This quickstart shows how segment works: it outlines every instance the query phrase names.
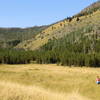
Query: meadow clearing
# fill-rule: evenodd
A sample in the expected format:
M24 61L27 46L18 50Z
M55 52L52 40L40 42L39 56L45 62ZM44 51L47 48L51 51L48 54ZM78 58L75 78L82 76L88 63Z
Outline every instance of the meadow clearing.
M25 64L21 65L0 65L0 100L100 100L100 85L97 85L95 81L97 75L100 75L100 68L94 68L82 67L84 68L76 67L70 67L64 66L66 67L54 65L50 64L51 65L30 64L23 65Z

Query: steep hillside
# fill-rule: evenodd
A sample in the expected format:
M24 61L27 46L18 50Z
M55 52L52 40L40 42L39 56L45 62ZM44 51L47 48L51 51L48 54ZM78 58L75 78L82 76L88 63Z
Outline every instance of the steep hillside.
M26 40L33 38L33 37L44 29L48 27L46 26L41 26L39 27L35 26L35 27L20 29L22 28L0 28L0 47L10 47L14 46L23 41Z
M84 12L87 12L87 14L86 14L75 16L68 18L65 19L61 21L54 24L53 24L44 30L40 32L40 33L35 36L35 38L30 39L23 42L16 46L18 47L15 48L22 48L28 50L34 50L38 49L47 43L48 43L48 41L61 38L71 33L82 29L83 28L84 28L83 32L84 34L82 35L86 36L86 35L90 36L94 34L96 34L99 40L100 38L100 33L99 35L100 31L100 8L99 10L100 6L100 1L98 1L82 11L81 14ZM76 34L77 39L78 41L79 35L79 34ZM69 37L70 39L72 38L70 37ZM91 10L91 14L90 12ZM94 10L95 9L97 10Z
M78 14L75 16L80 16L87 15L91 14L99 9L100 11L100 0L98 0L98 1L89 6L83 10Z

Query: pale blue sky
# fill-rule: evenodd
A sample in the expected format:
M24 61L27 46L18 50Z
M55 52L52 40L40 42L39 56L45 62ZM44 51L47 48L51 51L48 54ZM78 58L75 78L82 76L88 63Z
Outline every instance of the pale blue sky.
M55 22L63 19L67 17L67 16L71 16L81 11L81 10L97 0L0 0L0 27L30 27L36 25L44 25L51 24Z

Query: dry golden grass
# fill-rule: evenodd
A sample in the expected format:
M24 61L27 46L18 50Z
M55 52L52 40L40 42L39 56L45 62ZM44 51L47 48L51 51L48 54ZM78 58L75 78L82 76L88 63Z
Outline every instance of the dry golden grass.
M89 98L89 100L98 100L100 99L100 95L99 90L100 92L100 86L95 83L96 76L100 74L100 68L89 68L71 67L71 68L67 66L65 67L54 65L44 65L34 64L31 64L27 65L0 65L0 91L1 95L0 96L0 100L7 100L7 99L5 99L9 92L11 94L11 98L13 98L15 97L15 99L9 99L8 100L88 100L85 98ZM39 95L41 97L38 99L38 96L36 99L32 99L36 97L36 95L36 94ZM16 99L17 96L20 99ZM78 99L73 99L73 98L77 98ZM14 96L14 93L15 94L17 95ZM37 93L35 94L33 93ZM9 96L8 98L10 98ZM22 99L23 97L24 99ZM24 97L25 95L25 98ZM52 98L54 99L51 99ZM55 99L56 98L58 99Z

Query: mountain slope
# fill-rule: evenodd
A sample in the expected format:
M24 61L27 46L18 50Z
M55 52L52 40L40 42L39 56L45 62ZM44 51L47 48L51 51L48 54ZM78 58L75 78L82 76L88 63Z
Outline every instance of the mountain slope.
M99 28L100 24L100 9L98 8L100 8L99 4L100 6L100 1L98 1L82 11L81 14L82 12L86 12L89 14L79 16L79 14L77 18L77 16L74 16L70 18L65 19L57 23L50 26L35 36L36 37L29 40L23 42L16 46L18 47L15 48L22 48L28 50L34 50L38 49L47 43L49 43L47 42L54 39L58 39L63 37L70 33L80 29L85 28L84 31L86 30L90 30L88 29L91 28L91 31L89 32L84 32L84 35L90 35L98 33L98 38L100 35L100 26ZM95 9L97 10L93 10L91 13L87 12L93 9ZM77 36L78 38L78 35Z
M30 63L49 64L53 64L55 63L59 65L76 66L81 66L100 67L100 10L99 8L94 11L85 15L69 17L69 18L63 20L51 25L40 32L34 36L35 37L28 40L23 41L16 46L16 48L24 49L26 50L12 49L1 49L0 52L0 63L7 64L25 64Z

